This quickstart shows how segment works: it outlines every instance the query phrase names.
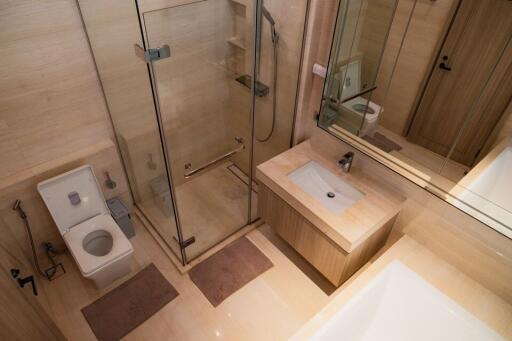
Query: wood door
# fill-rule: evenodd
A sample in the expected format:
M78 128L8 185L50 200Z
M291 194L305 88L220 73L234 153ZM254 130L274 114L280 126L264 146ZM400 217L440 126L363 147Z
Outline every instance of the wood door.
M65 340L65 338L55 324L41 306L33 294L29 283L25 288L20 288L15 280L11 277L10 268L16 268L20 269L22 277L32 274L32 268L27 266L19 247L10 233L9 230L0 219L0 225L2 232L0 239L0 340L29 340L33 341L44 340Z
M471 166L511 99L512 93L512 63L510 41L512 34L512 1L504 0L461 0L460 6L419 105L408 134L409 140L444 156L448 154L466 120L471 117L467 124L452 156L453 160ZM476 99L479 99L476 110L471 110ZM487 83L490 74L492 79ZM506 55L502 54L506 48Z

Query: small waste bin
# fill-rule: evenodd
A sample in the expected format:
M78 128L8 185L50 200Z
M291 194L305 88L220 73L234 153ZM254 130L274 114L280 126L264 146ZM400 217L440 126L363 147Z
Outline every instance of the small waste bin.
M155 178L150 181L150 185L153 195L154 200L156 204L165 217L171 218L170 217L174 216L173 207L171 196L169 188L169 184L166 177L160 176Z
M130 212L126 206L122 202L117 196L106 201L109 208L112 216L123 232L129 239L135 235L133 225L131 221Z

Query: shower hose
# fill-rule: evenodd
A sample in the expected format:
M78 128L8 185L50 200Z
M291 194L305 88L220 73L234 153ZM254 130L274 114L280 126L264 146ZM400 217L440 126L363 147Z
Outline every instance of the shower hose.
M270 131L263 139L256 138L257 141L263 143L268 141L272 136L275 129L276 120L277 100L277 82L278 60L278 47L279 37L277 34L272 41L273 47L273 74L272 89L273 87L272 96L273 96L272 103L272 123Z

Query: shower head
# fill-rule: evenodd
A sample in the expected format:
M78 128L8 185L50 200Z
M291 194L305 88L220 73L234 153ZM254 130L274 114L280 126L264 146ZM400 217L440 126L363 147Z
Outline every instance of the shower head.
M263 4L262 8L262 12L263 16L267 19L272 26L275 26L275 21L270 13Z

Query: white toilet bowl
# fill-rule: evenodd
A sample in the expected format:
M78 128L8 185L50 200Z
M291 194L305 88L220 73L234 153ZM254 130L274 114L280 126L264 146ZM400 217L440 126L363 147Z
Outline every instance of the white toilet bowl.
M345 120L350 124L358 127L358 136L362 137L368 135L372 136L377 129L379 116L382 112L382 108L377 104L362 97L357 97L342 104L340 115L341 119Z
M363 89L361 86L361 60L357 59L341 67L339 72L334 76L336 80L333 92L341 94L339 100L343 102L339 113L339 117L344 127L361 137L368 135L372 136L376 130L378 123L379 115L383 112L383 108L377 104L361 96L357 96ZM345 102L342 101L349 98L353 98ZM344 83L340 90L342 81Z
M100 288L108 285L118 278L130 273L130 260L133 248L130 242L112 217L106 203L91 166L86 165L38 184L38 190L50 212L68 248L84 277L91 279Z

